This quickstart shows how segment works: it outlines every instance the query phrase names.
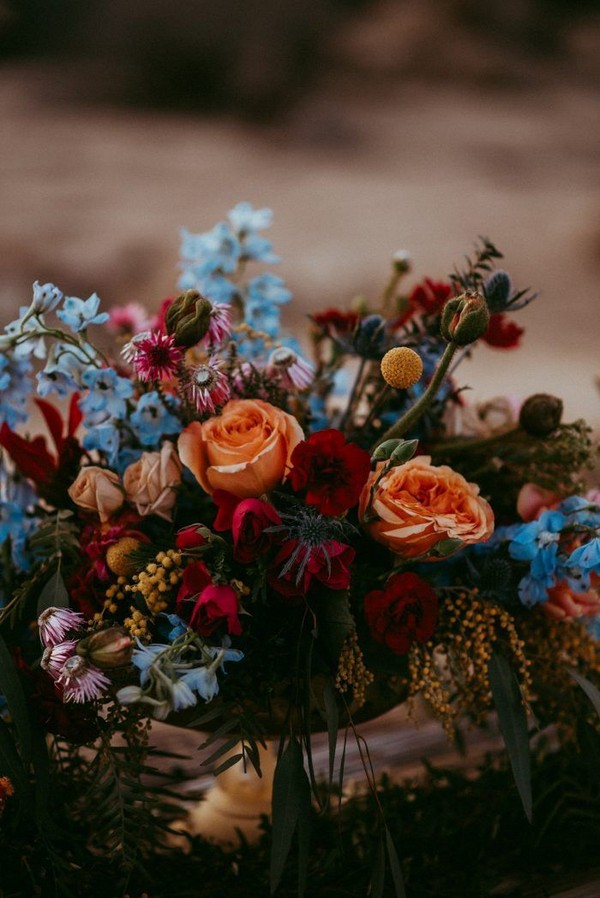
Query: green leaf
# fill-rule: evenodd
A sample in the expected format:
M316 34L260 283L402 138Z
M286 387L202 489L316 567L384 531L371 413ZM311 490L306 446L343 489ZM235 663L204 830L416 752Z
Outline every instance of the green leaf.
M328 736L329 762L329 787L331 787L333 780L338 731L339 729L339 711L333 681L328 679L324 688L323 695L325 706Z
M212 770L212 775L217 776L241 761L244 757L243 753L237 753L232 755L225 761L217 767Z
M355 629L355 623L351 613L348 592L339 590L337 591L329 591L321 597L319 602L315 606L319 628L319 642L326 647L329 655L337 661L342 650L346 637Z
M57 569L44 586L39 596L37 606L37 612L38 616L48 608L52 607L63 608L69 607L69 597L60 569Z
M369 894L371 898L383 898L383 894L385 882L385 847L383 835L380 833L376 851L375 860L371 876Z
M569 673L578 684L587 696L600 716L600 692L595 685L582 675L573 669L569 669Z
M0 693L4 694L19 741L23 760L26 765L30 763L32 752L32 732L26 697L12 657L5 642L0 635Z
M299 892L301 896L304 882L307 850L307 835L310 810L310 785L304 768L302 748L296 738L292 737L279 759L274 773L272 803L272 842L270 872L270 881L271 895L277 889L290 851L294 833L298 827L299 849Z
M508 753L515 780L527 819L531 823L533 806L531 780L531 762L527 718L519 684L515 674L506 657L494 649L489 665L489 676L492 693L498 716L500 727Z
M396 894L396 898L405 898L405 888L400 864L396 849L389 829L385 826L385 838L388 857Z

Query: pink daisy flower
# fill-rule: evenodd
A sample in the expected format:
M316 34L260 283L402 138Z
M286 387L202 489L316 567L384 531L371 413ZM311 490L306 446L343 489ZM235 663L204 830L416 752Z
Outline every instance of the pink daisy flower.
M279 376L283 387L289 389L304 389L310 385L314 378L314 372L312 366L295 352L287 347L281 347L274 350L269 357L267 364L266 371L269 376Z
M215 413L216 407L223 405L229 400L231 393L227 376L222 369L224 363L212 357L206 364L195 367L191 372L190 384L191 394L198 411Z
M116 306L109 310L109 316L108 326L111 331L121 335L137 334L150 329L151 323L146 311L142 305L138 303L129 303L122 306Z
M47 647L55 646L62 642L70 631L80 629L86 624L86 619L84 615L67 608L48 607L42 613L38 618L39 633L42 644Z
M40 663L41 667L56 680L60 675L67 661L73 657L77 643L75 640L68 640L59 644L46 647L43 653Z
M231 330L231 312L230 308L227 304L214 302L210 313L209 324L207 332L201 341L201 345L217 345L222 343L229 337Z
M162 333L157 330L139 335L124 347L122 354L132 365L139 379L144 381L167 380L176 375L184 358L184 349L176 345L174 336Z
M110 680L101 670L90 664L83 658L77 655L72 655L65 663L56 681L63 689L63 699L66 703L70 701L81 703L94 700L100 698L110 684Z

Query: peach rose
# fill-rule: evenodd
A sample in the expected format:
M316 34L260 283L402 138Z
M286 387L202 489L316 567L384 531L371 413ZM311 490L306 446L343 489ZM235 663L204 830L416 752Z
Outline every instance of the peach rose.
M548 590L548 600L539 606L548 617L556 619L594 617L600 614L600 594L597 588L600 583L599 578L594 578L597 587L592 586L588 591L581 593L574 592L564 580Z
M81 469L76 479L69 488L68 493L74 503L85 510L98 514L102 523L108 521L124 502L124 496L118 475L114 472L97 466L88 466Z
M162 444L161 452L144 452L138 461L129 465L124 472L123 481L127 499L135 506L138 513L143 516L154 514L170 521L172 509L176 500L176 489L181 483L182 466L174 445L167 441Z
M560 501L560 496L531 482L523 484L520 490L517 499L517 512L524 522L531 522L539 518L544 511L555 508Z
M446 466L432 466L428 456L419 456L393 469L383 477L376 489L372 510L379 519L365 525L371 536L388 547L397 555L409 559L428 555L441 540L455 539L467 544L486 541L493 532L494 518L490 505L480 497L478 486L467 482L462 476ZM362 518L368 505L370 490L378 472L372 472L361 494L359 509Z
M304 437L303 431L294 417L264 401L257 400L231 400L224 407L220 415L201 423L193 422L180 435L178 445L180 459L191 471L207 493L211 494L218 489L224 489L241 498L256 498L269 491L284 480L293 449Z

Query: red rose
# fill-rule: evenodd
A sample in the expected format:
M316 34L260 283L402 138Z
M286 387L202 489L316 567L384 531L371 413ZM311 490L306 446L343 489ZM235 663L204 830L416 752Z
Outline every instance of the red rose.
M341 337L349 335L356 328L358 321L358 315L354 312L341 310L333 308L329 308L323 312L312 315L312 320L327 333L328 336L333 337L337 336Z
M292 486L295 491L306 489L306 502L318 508L321 513L329 515L340 515L356 504L370 472L370 454L352 443L347 443L342 433L334 429L327 429L313 434L306 440L297 445L291 456L292 467L289 475Z
M260 555L265 555L277 540L277 535L266 530L282 523L280 516L272 505L259 499L250 498L239 502L234 512L232 520L232 533L234 544L234 555L237 561L246 564L256 560Z
M372 637L387 646L394 653L400 655L407 654L413 641L426 642L434 632L437 619L438 600L435 592L429 584L413 573L402 573L390 576L383 590L375 590L367 594L364 601L365 616Z
M176 613L187 620L189 617L189 612L185 606L198 598L198 597L208 585L212 585L212 577L208 569L204 563L200 561L196 561L187 565L184 570L180 587L178 591L176 602Z
M197 600L191 616L190 627L202 636L209 636L217 629L220 624L225 623L229 634L240 635L242 630L238 615L239 611L239 601L237 592L229 585L219 585L211 584L204 589Z
M300 545L297 540L289 540L282 547L276 558L269 581L271 585L277 592L290 598L299 598L305 595L312 585L314 580L331 590L343 590L349 587L351 574L350 570L355 554L354 549L344 544L331 540L311 549L300 550L290 566L289 561ZM303 564L308 551L308 560Z
M490 316L490 322L486 332L481 339L493 348L510 349L515 348L519 345L520 339L525 330L520 327L511 320L503 313L495 313Z
M191 525L179 531L176 536L176 548L183 551L202 547L206 542L205 538L198 532L197 525Z

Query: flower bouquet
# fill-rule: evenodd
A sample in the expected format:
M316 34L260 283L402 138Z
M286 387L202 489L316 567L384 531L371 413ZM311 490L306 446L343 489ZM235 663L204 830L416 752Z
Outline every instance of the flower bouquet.
M331 787L339 730L356 734L357 722L420 696L454 739L465 721L481 725L496 711L526 814L533 813L528 751L530 730L554 726L561 740L577 740L580 725L597 726L599 657L593 622L600 611L600 492L586 488L580 472L593 464L594 448L585 422L563 423L561 400L539 392L520 403L502 397L474 406L464 399L460 365L482 341L502 351L514 351L524 333L512 317L536 296L514 288L495 246L485 238L446 280L411 283L411 263L406 253L397 253L380 297L312 313L304 345L280 328L280 309L292 297L280 277L256 269L278 261L265 234L271 214L241 202L211 232L183 235L179 294L165 300L156 315L133 303L101 312L99 297L66 297L54 284L34 284L32 301L0 336L0 536L3 558L0 586L0 812L7 828L34 819L47 835L51 772L58 766L80 784L72 819L93 821L96 853L124 853L125 829L117 839L106 807L121 799L117 818L134 826L139 847L151 816L145 803L151 718L212 732L210 762L217 773L236 763L260 767L258 747L268 736L281 739L274 780L272 888L276 888L295 832L304 857L311 802L327 801L312 767L311 733L329 731ZM378 825L398 895L403 887L396 852L382 816ZM375 789L375 776L363 751L369 784ZM19 434L25 425L47 435Z

